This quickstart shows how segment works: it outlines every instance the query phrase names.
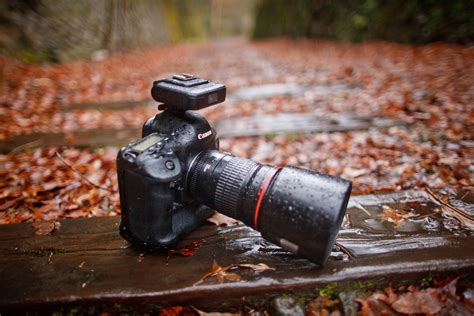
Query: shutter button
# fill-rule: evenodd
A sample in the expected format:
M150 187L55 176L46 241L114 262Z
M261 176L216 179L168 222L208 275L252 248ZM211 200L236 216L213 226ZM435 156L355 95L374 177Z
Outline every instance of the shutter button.
M168 159L165 163L166 168L169 170L173 170L175 167L175 165L173 161L169 160Z

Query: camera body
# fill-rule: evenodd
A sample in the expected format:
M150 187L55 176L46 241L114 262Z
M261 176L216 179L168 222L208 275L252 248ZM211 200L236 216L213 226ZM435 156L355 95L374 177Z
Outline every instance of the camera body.
M117 166L122 220L120 226L120 234L135 246L156 249L174 246L181 237L199 226L216 210L241 221L261 232L263 237L291 252L302 255L321 265L327 260L344 216L351 190L351 183L343 179L318 173L308 169L265 165L227 153L219 152L219 141L215 131L202 115L191 111L225 101L225 85L187 75L179 75L169 79L154 81L151 94L155 100L163 103L158 107L164 111L146 121L142 130L142 138L122 148L117 155Z
M189 232L199 226L213 211L208 207L197 204L186 194L185 187L187 172L194 158L201 152L205 150L219 150L219 143L215 132L204 118L196 112L175 112L167 110L150 119L144 124L142 132L142 139L132 143L120 150L117 160L120 195L120 200L122 208L122 221L120 227L121 235L132 244L152 248L160 248L174 245L182 235Z

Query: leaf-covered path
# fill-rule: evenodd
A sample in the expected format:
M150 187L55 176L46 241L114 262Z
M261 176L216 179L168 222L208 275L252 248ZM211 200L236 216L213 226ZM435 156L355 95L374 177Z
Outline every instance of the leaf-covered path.
M252 137L227 138L222 140L222 149L264 163L297 165L348 178L354 182L354 194L394 191L428 186L455 193L462 188L472 188L474 181L474 147L472 122L474 118L474 48L441 44L413 47L387 43L348 44L328 42L277 40L254 43L238 39L202 44L185 44L113 56L103 61L80 61L63 65L30 65L0 57L3 88L0 93L0 138L5 145L20 137L29 137L27 143L0 157L0 222L7 223L69 217L112 215L119 213L114 169L116 148L97 148L94 139L107 138L102 129L115 131L107 139L119 139L122 144L131 137L127 130L138 131L144 121L157 112L148 94L152 81L177 72L187 72L225 83L229 92L229 101L202 111L210 121L235 119L234 123L245 117L256 120L262 116L289 114L311 115L304 124L316 126L325 120L353 115L393 120L399 123L385 128L368 125L366 129L334 132L315 129L318 133L291 132L291 122L287 123L290 132ZM95 149L48 146L33 150L27 149L41 144L43 134L63 133L63 144L87 143L90 137L90 147ZM85 182L78 172L99 186L112 189L102 190ZM74 171L58 157L57 153L79 172ZM59 143L53 137L49 144Z

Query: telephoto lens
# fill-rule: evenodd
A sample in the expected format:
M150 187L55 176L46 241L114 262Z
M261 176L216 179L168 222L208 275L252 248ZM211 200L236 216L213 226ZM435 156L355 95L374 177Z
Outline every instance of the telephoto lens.
M263 237L289 251L306 257L323 266L330 254L345 213L351 190L351 182L340 178L322 174L306 169L286 166L282 168L260 164L251 160L212 150L208 150L198 154L190 164L186 178L186 190L196 200L226 215L242 221L246 224L261 232Z

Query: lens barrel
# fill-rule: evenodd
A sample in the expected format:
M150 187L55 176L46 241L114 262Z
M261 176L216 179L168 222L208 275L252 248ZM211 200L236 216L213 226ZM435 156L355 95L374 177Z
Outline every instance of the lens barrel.
M291 252L300 254L321 265L325 263L330 253L344 216L351 190L351 183L343 179L322 174L306 169L291 167L278 168L273 166L260 164L251 160L216 151L202 151L192 162L187 175L187 191L196 200L229 216L239 220L261 232L263 237Z

